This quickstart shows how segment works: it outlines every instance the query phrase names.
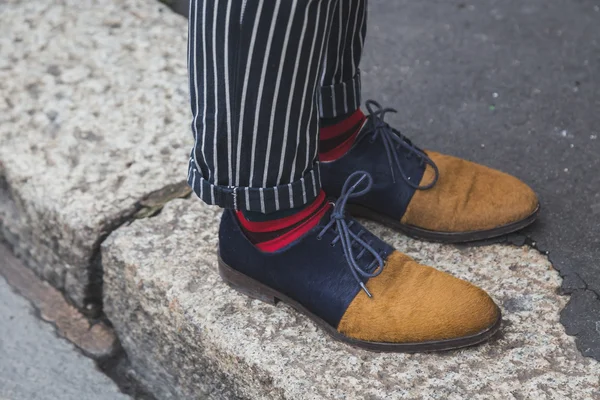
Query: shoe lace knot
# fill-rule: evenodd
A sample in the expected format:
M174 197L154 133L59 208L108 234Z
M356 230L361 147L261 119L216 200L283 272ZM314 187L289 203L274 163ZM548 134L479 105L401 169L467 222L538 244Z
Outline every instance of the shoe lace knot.
M378 276L383 271L384 265L384 261L381 255L372 245L372 240L366 240L362 237L366 230L360 228L359 232L355 232L350 228L355 224L354 220L348 220L345 216L345 210L347 202L352 198L359 197L369 192L373 184L373 179L369 173L362 171L356 171L347 178L342 189L341 194L335 203L329 221L317 235L317 239L321 240L324 234L332 228L336 234L330 245L335 246L337 242L341 242L343 252L351 273L362 289L371 299L372 295L364 284L362 278L372 278ZM366 268L362 268L359 264L358 260L362 258L365 253L370 253L374 259ZM362 188L358 187L364 185Z
M397 113L397 110L390 108L384 108L377 102L369 99L366 103L366 107L370 115L372 126L368 132L372 144L377 138L381 138L382 142L384 146L393 182L396 182L395 172L396 168L400 173L403 179L408 185L416 190L426 190L432 188L437 182L439 178L439 171L437 166L431 158L423 151L417 147L407 138L398 131L390 126L384 119L386 113ZM400 162L399 151L401 147L408 151L408 157L414 155L423 163L430 166L434 172L434 177L430 183L420 186L418 182L413 182L406 174Z

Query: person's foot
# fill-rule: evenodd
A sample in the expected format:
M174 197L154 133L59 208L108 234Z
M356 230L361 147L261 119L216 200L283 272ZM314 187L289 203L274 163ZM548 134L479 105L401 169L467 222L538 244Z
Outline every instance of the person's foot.
M429 267L421 265L393 248L369 232L356 221L344 215L346 203L368 192L372 185L372 178L365 172L356 172L349 176L335 205L327 204L325 213L315 212L316 223L309 231L284 247L273 252L261 250L247 238L234 212L227 210L223 214L219 235L219 271L223 279L232 287L249 296L274 304L281 301L290 305L313 320L335 339L363 348L380 351L409 352L446 350L473 345L488 340L500 327L501 311L484 291L469 283Z
M385 114L396 110L383 108L375 101L367 101L367 108L370 113L356 129L361 129L352 144L342 155L330 149L321 160L321 179L324 190L334 196L340 194L345 178L358 169L367 171L372 175L375 183L372 191L359 199L353 199L348 206L349 212L354 216L366 217L388 225L416 238L444 242L463 242L486 239L503 235L524 228L536 219L539 209L539 202L531 188L517 178L493 169L465 160L435 152L422 150L384 121ZM334 160L330 154L339 155ZM330 132L336 127L327 127Z

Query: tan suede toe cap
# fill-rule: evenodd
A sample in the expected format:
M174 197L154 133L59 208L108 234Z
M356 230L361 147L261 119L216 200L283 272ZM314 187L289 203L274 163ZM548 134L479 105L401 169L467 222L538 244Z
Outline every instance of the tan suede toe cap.
M537 196L529 186L511 175L462 159L428 151L427 153L439 168L439 178L434 187L428 190L416 190L401 221L402 223L437 232L466 232L492 229L522 220L533 214L539 205ZM422 179L421 185L431 182L434 175L433 170L428 166Z
M346 311L338 326L338 331L351 338L374 342L401 343L416 343L461 338L479 333L491 327L498 321L499 311L492 299L482 290L471 284L430 267L420 265L409 257L396 251L389 257L382 274L368 281L367 286L373 297L369 298L363 291L359 292Z

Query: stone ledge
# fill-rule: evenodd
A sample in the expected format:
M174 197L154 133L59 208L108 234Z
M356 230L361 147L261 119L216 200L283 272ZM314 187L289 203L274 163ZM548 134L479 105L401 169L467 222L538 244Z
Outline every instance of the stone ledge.
M185 178L189 146L189 106L186 66L186 20L170 11L167 7L151 0L106 1L50 0L35 1L12 0L0 3L0 25L4 31L0 41L0 234L36 273L63 291L80 308L101 298L101 272L97 257L100 243L104 237L136 211L137 201L149 193Z
M580 355L559 321L559 313L568 299L556 293L561 280L546 258L531 248L496 245L470 248L439 245L411 240L374 224L367 225L398 248L424 263L431 264L475 283L487 290L503 308L505 322L501 334L491 343L470 349L434 355L377 354L355 349L333 341L306 318L284 305L273 307L239 294L222 283L216 271L216 252L219 211L203 205L197 198L170 202L157 217L137 221L114 232L101 247L105 273L105 309L134 365L160 399L196 399L201 392L214 399L466 399L587 399L598 398L600 365Z

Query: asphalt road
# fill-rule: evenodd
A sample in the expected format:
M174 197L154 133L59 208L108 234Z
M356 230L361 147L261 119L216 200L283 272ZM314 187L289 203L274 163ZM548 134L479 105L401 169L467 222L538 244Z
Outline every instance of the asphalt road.
M539 195L542 205L540 220L525 232L540 250L547 251L552 262L564 278L563 291L572 295L570 303L561 316L568 333L577 335L578 348L585 354L600 359L600 303L597 296L600 290L600 2L584 0L482 0L478 1L442 0L411 1L405 0L371 0L370 5L370 24L363 65L365 94L399 110L394 122L405 134L424 147L471 159L516 175L531 185Z

